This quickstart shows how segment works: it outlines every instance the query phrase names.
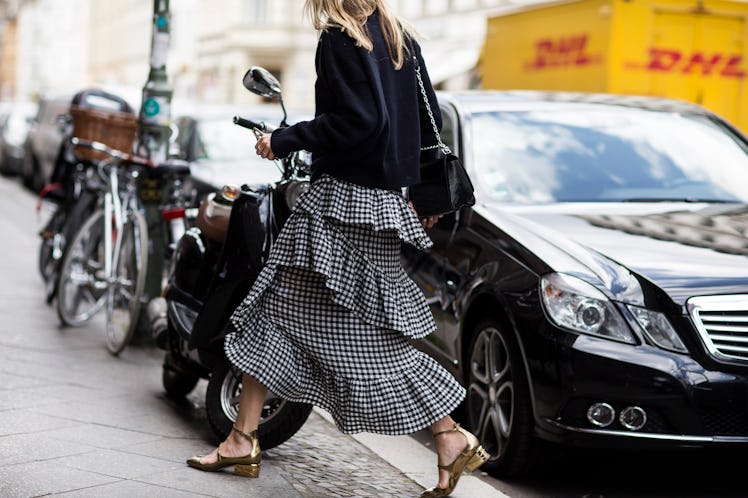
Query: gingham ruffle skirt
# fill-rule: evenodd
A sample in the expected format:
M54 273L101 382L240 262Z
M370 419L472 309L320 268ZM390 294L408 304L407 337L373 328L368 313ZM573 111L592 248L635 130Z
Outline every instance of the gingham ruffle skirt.
M424 337L434 330L435 324L422 292L403 270L399 261L402 242L427 250L432 244L409 206L398 192L365 188L323 175L302 195L274 245L267 262L245 300L234 311L224 350L232 364L264 384L268 389L287 400L312 404L329 411L341 432L371 432L394 435L416 432L449 414L465 396L465 390L438 362L410 345L410 340Z

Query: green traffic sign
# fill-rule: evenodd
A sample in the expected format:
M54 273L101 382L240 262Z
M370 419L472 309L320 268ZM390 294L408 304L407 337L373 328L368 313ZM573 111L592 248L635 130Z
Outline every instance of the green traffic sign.
M159 114L160 110L160 106L158 102L153 98L148 98L143 105L143 111L146 117L153 117Z

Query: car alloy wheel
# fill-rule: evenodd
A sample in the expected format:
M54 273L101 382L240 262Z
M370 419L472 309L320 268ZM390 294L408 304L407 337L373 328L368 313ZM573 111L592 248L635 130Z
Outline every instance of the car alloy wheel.
M522 358L514 337L493 320L483 320L474 330L470 347L467 368L467 395L465 404L468 427L473 431L490 454L490 458L484 468L493 474L507 477L525 473L535 459L537 442L533 435L533 420L528 388Z
M474 341L470 361L470 371L467 400L471 426L476 428L479 437L488 451L495 457L503 453L508 441L512 425L514 409L514 391L511 358L508 353L506 341L495 327L489 327L480 331Z

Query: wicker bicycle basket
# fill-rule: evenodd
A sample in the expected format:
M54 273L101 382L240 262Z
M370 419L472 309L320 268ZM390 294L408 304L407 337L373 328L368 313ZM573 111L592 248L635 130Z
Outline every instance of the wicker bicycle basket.
M128 154L132 152L138 129L138 122L137 117L129 113L71 106L70 110L73 123L73 136L83 140L102 142L109 147ZM75 147L75 154L82 159L93 161L101 160L107 157L105 153L85 147Z

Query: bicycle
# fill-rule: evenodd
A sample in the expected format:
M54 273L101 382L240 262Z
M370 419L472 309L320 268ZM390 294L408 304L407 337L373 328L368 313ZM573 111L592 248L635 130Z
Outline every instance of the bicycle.
M60 273L57 304L58 316L64 324L76 326L86 322L103 308L106 312L106 345L111 354L118 355L129 342L136 328L142 301L148 264L148 228L138 194L138 181L143 169L155 167L150 160L113 149L100 142L83 140L73 137L74 146L92 149L108 157L95 163L97 170L105 185L102 202L90 217L85 221L72 241L64 257Z
M76 93L71 100L69 111L57 117L63 138L59 147L53 171L48 184L40 191L37 212L41 211L43 203L47 199L54 210L39 233L41 240L38 257L38 267L45 284L46 301L49 305L55 300L60 266L65 252L66 242L72 239L84 220L93 212L102 187L95 174L90 160L75 153L70 139L73 135L77 124L80 131L80 123L75 122L85 116L86 110L91 111L117 112L135 119L134 111L126 101L120 97L97 88L86 88Z
M61 321L67 325L80 325L89 320L104 307L106 311L106 343L108 351L116 356L126 347L136 330L143 301L150 242L147 222L143 214L144 208L139 196L139 183L146 168L156 172L171 186L168 204L161 207L162 219L171 229L175 221L184 220L187 205L195 200L181 194L186 190L182 181L191 171L184 161L167 161L157 165L148 159L119 151L99 142L72 138L74 145L88 148L104 153L108 158L95 164L105 186L102 201L94 213L85 221L72 241L63 260L57 292L57 311ZM181 237L180 231L168 230L166 236Z

